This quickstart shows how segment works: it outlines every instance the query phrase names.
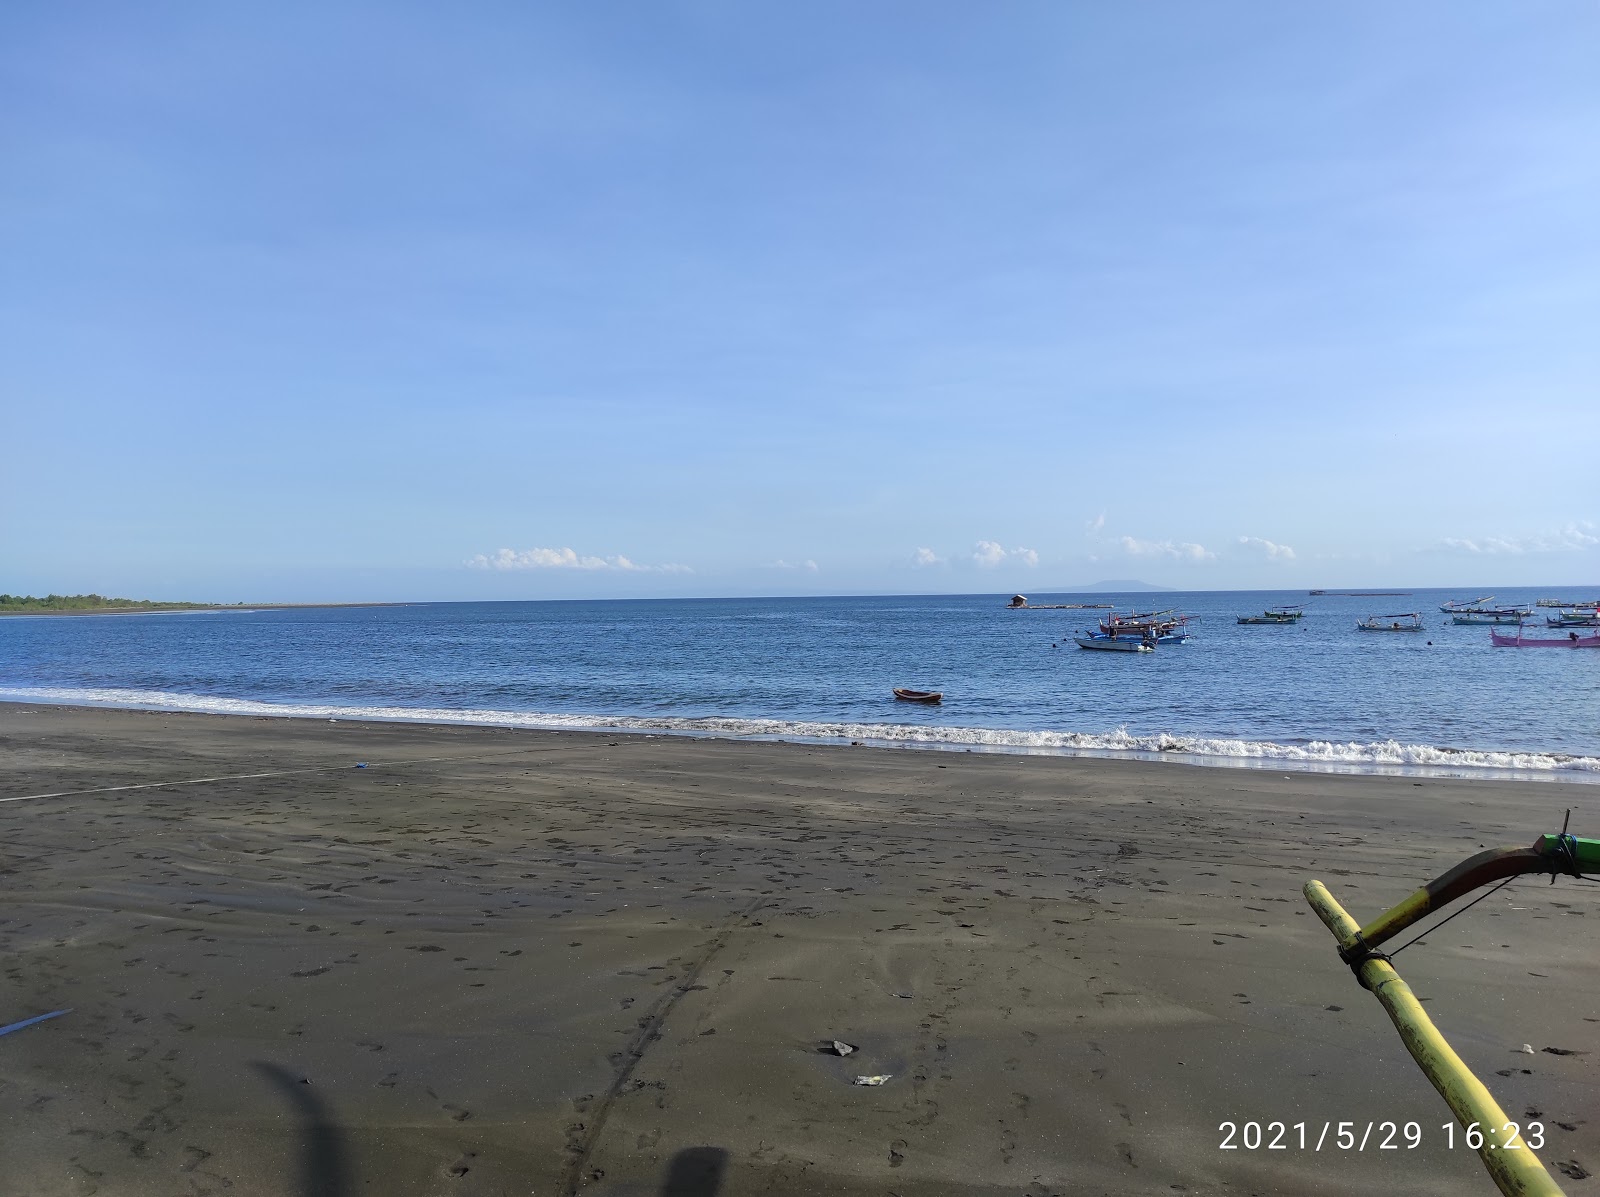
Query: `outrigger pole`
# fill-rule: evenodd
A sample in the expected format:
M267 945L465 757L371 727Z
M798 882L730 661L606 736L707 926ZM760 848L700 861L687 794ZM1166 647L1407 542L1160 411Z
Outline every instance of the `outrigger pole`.
M1510 1150L1495 1141L1494 1133L1512 1121L1435 1027L1415 995L1378 947L1407 927L1476 888L1523 874L1600 872L1600 840L1578 838L1564 833L1541 836L1531 848L1496 848L1475 855L1418 890L1365 927L1358 925L1319 880L1308 881L1303 890L1308 902L1339 943L1339 956L1350 966L1363 987L1372 991L1390 1016L1410 1054L1451 1109L1464 1129L1474 1124L1487 1131L1477 1151L1485 1167L1506 1197L1565 1197L1532 1149Z

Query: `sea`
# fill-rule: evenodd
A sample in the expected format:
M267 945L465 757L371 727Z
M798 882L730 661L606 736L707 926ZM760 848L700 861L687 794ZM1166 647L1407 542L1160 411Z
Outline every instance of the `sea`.
M1493 648L1488 626L1456 626L1438 607L1447 600L1479 597L1470 591L1419 590L1381 597L1260 591L1102 595L1030 594L1030 603L1111 603L1120 611L1174 610L1190 616L1191 640L1147 653L1083 652L1072 639L1105 613L1097 610L1006 609L1009 595L483 602L0 619L0 700L255 715L617 731L934 749L1128 757L1238 767L1600 782L1600 650ZM1357 631L1358 619L1416 611L1424 616L1421 634ZM1236 619L1281 604L1303 604L1304 618L1291 626L1246 626ZM1499 604L1596 596L1543 589L1495 592ZM895 701L894 686L943 692L938 707Z

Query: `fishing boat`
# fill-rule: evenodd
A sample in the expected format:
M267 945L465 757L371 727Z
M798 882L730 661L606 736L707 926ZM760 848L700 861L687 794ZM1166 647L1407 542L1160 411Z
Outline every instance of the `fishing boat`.
M1566 638L1531 638L1522 636L1520 626L1516 635L1507 635L1491 631L1491 644L1497 647L1552 647L1575 648L1600 648L1600 633L1589 635L1580 635L1577 631L1570 632Z
M1167 611L1107 616L1100 621L1100 632L1109 636L1144 639L1148 637L1161 644L1182 644L1191 636L1188 627L1188 616L1180 615Z
M1237 623L1243 625L1284 624L1294 624L1303 617L1304 611L1299 605L1271 608L1258 615L1238 617Z
M1471 600L1450 600L1439 607L1440 611L1449 614L1480 610L1495 598L1494 594Z
M1546 625L1552 627L1593 627L1600 626L1600 611L1592 609L1580 609L1569 611L1562 611L1556 616L1546 618Z
M1405 613L1392 615L1371 616L1355 625L1358 630L1377 632L1419 632L1425 630L1420 613Z
M1499 608L1456 612L1452 617L1452 622L1459 625L1510 624L1520 624L1531 616L1531 611L1526 608Z
M894 688L892 692L894 697L898 700L932 705L942 703L942 692L932 692L903 688Z
M1140 637L1115 635L1090 631L1075 636L1074 639L1080 648L1093 650L1127 652L1153 652L1155 647L1153 639Z
M1600 598L1590 601L1577 601L1558 598L1542 598L1537 600L1536 605L1543 608L1571 608L1600 607Z

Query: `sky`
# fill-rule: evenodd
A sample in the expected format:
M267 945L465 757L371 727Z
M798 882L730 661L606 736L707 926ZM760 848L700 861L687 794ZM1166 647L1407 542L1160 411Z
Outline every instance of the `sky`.
M1590 3L1009 3L70 4L23 1L0 15L0 591L233 601L442 600L717 595L1039 591L1126 577L1182 589L1600 584L1600 8Z

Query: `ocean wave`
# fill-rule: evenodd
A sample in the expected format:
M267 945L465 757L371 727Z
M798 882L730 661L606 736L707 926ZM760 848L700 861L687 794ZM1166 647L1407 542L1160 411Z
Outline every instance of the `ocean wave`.
M535 729L641 732L730 738L854 742L893 746L1181 760L1202 764L1290 767L1320 771L1444 773L1461 776L1517 775L1600 781L1600 757L1555 753L1468 749L1385 741L1363 743L1316 740L1297 744L1170 733L1136 734L1120 728L1110 732L1032 731L953 726L789 720L736 717L664 717L522 712L501 710L286 703L136 689L0 686L0 700L265 717L341 719Z

